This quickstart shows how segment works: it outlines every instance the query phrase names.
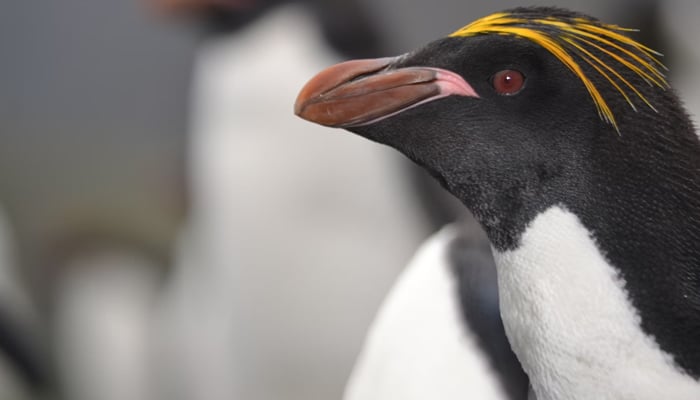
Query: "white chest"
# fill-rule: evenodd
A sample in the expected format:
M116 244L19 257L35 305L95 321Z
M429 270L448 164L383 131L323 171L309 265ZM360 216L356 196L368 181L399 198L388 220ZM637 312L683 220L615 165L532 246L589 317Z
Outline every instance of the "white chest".
M625 283L601 253L587 230L575 215L560 207L552 207L534 220L523 235L519 249L501 253L494 251L497 267L502 316L508 337L530 379L539 400L614 400L657 400L700 400L700 383L683 373L675 367L669 355L664 353L652 338L644 334L640 326L640 317L631 304L625 290Z
M484 400L503 400L507 397L476 340L465 324L460 313L456 282L446 254L447 248L458 232L448 227L429 240L420 250L403 272L385 300L372 326L345 392L344 400L461 400L465 399Z

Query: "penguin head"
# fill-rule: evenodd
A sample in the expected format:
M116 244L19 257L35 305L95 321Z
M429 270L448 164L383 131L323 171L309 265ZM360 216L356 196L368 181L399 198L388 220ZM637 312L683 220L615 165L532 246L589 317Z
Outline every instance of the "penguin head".
M477 204L482 204L481 195L504 193L518 186L524 190L533 190L573 167L586 154L593 138L605 131L612 137L616 134L614 128L600 118L585 89L571 72L547 51L531 42L513 37L497 35L484 35L473 37L450 37L438 40L413 53L397 58L375 77L408 73L408 82L412 82L416 73L436 76L428 83L413 83L394 89L380 89L381 95L393 100L392 90L417 91L419 101L368 123L353 124L345 128L372 140L394 147L425 168L449 190L478 211ZM420 100L425 89L436 90L437 95ZM391 101L382 100L381 107L391 106Z
M497 247L508 247L495 233L523 224L533 212L573 196L585 200L591 188L585 186L598 176L641 167L621 164L638 163L641 146L659 146L657 127L681 126L677 148L698 140L679 102L668 87L658 53L629 38L625 28L604 24L591 17L557 8L519 8L490 15L474 22L448 36L402 56L375 60L357 60L339 64L320 73L301 90L294 111L303 118L325 125L344 128L374 141L394 147L427 170L475 214Z

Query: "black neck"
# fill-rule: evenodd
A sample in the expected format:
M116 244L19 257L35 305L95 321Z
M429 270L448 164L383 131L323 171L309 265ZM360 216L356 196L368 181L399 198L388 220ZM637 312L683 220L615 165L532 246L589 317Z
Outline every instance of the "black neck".
M619 122L625 129L619 135L608 131L595 133L593 142L579 143L585 151L579 151L580 159L570 162L568 167L540 164L532 167L540 170L527 174L527 178L508 181L509 188L464 184L452 188L480 220L495 248L502 250L517 248L520 236L534 217L551 206L560 205L577 215L608 259L619 271L625 282L630 299L642 318L642 328L658 342L663 350L672 355L679 366L697 379L700 375L700 143L688 118L680 107L671 107L658 113L652 112L623 114Z
M591 165L597 170L586 184L591 194L565 200L565 204L572 209L596 238L598 244L611 263L619 269L630 298L642 317L642 328L656 339L662 349L673 355L677 363L695 378L700 378L700 278L700 144L692 126L684 115L666 112L663 119L654 113L644 128L621 138L603 137ZM611 146L613 140L625 142L623 146Z

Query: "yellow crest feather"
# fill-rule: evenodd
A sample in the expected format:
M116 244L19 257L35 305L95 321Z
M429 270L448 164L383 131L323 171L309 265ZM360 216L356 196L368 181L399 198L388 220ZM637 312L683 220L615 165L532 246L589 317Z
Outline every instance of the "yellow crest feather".
M493 14L475 21L451 34L450 37L466 37L484 34L494 34L515 36L530 40L548 50L581 80L591 97L601 118L620 132L612 111L596 86L584 72L576 58L582 59L613 86L636 111L636 108L630 96L636 96L654 111L657 111L641 92L615 69L593 53L595 51L606 56L632 71L648 84L662 88L668 88L669 84L660 69L667 69L656 57L662 55L621 33L635 30L602 23L584 18L560 18L547 16L527 18L513 13L504 12ZM627 94L627 88L632 92Z

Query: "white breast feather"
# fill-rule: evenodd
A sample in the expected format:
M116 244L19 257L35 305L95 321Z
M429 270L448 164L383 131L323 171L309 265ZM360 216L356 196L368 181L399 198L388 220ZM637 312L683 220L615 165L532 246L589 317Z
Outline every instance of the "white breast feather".
M537 217L525 231L519 249L501 253L494 251L497 266L501 312L508 337L530 379L539 400L700 400L700 383L680 371L652 338L644 334L640 326L640 317L628 298L623 280L602 254L590 234L575 215L561 207L553 207Z
M345 400L503 400L507 398L502 388L461 317L458 299L457 283L449 265L446 252L447 246L457 234L449 226L425 243L404 271L385 300L367 337L366 342L346 389Z

